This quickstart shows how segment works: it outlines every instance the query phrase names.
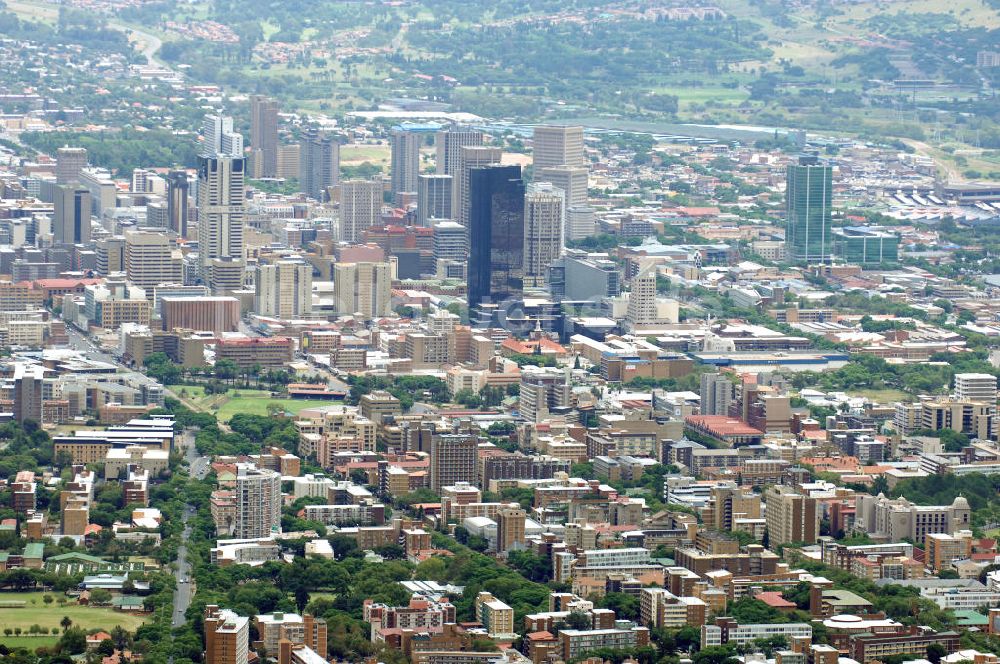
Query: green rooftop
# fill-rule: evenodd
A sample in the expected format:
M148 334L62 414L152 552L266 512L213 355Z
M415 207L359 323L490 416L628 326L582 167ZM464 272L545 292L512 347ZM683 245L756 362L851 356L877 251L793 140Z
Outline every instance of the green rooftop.
M44 555L44 543L29 543L24 547L23 557L33 559L42 559Z
M979 626L988 626L988 617L974 610L953 610L955 616L957 625L966 627Z

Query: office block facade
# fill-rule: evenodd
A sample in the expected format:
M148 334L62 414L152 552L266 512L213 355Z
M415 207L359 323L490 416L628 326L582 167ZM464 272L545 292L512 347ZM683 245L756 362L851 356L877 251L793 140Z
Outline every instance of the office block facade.
M831 227L832 201L833 197L832 166L821 164L815 156L801 156L798 164L789 164L787 168L786 211L786 254L791 260L812 263L824 263L829 261L833 250Z
M498 303L510 299L520 299L523 289L524 267L524 207L525 189L519 166L495 166L470 168L469 186L470 202L469 218L470 252L468 268L468 302L471 310L484 302Z

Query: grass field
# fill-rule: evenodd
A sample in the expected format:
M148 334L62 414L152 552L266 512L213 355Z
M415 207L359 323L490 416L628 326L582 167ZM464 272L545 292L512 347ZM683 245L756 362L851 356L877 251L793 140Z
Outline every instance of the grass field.
M852 396L862 396L881 404L890 404L897 401L908 401L910 397L903 391L892 389L885 389L881 390L848 390L847 393Z
M109 608L99 608L68 604L61 606L54 602L50 605L45 605L43 599L44 595L49 594L56 598L59 594L40 592L12 593L0 593L0 601L24 601L28 604L23 608L0 608L0 628L20 628L25 631L36 624L44 628L60 627L60 621L65 617L69 617L75 625L85 630L98 629L108 631L115 626L119 625L132 632L146 620L139 616L117 612ZM0 635L0 643L11 645L12 640L17 640L19 645L31 648L52 644L59 636L33 637L8 637Z
M58 641L60 637L51 635L41 636L6 636L0 633L0 644L12 649L21 648L32 650L42 647L50 647L55 645Z
M172 391L191 407L197 410L214 413L221 422L228 422L235 414L242 413L267 416L269 406L279 406L289 413L295 414L305 408L318 405L318 402L312 400L271 398L269 391L240 389L229 391L225 394L205 395L203 387L197 386L173 386Z
M341 146L340 153L341 164L350 165L359 165L366 162L378 165L387 165L390 160L390 149L388 145L365 145L350 144Z

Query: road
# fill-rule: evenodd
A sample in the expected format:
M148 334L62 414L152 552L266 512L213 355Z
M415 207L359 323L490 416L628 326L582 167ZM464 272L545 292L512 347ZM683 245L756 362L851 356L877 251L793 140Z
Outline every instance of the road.
M119 364L113 356L103 351L79 330L70 324L66 324L66 329L69 340L69 347L82 353L91 359L117 365Z
M108 25L112 28L126 33L129 40L140 53L146 57L148 63L160 66L166 66L162 61L156 58L156 54L162 45L162 40L155 35L145 32L130 25L109 21Z
M185 543L189 540L192 528L188 521L196 512L195 506L187 504L183 516L184 527L181 544L178 548L175 574L177 582L173 605L172 624L174 628L182 626L185 622L185 615L191 603L195 590L192 578L191 566L187 558L187 548ZM195 431L187 428L181 435L180 444L184 449L186 459L188 463L191 477L200 480L207 476L209 459L204 456L199 456L195 447Z

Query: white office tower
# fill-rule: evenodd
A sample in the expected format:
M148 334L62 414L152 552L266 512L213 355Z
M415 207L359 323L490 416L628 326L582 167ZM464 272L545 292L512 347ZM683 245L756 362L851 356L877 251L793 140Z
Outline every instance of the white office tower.
M207 283L214 295L226 295L241 288L245 262L244 253L245 190L244 185L245 159L226 156L200 157L198 170L199 264L202 279Z
M587 206L572 206L567 208L566 217L566 241L578 240L595 235L597 232L597 222L594 208Z
M588 201L589 171L585 167L562 165L533 170L534 182L549 182L566 193L567 207L582 206L586 205Z
M457 175L459 168L461 147L483 145L483 134L479 131L454 129L450 130L437 132L435 137L436 155L436 173L444 175Z
M261 315L285 319L294 319L312 314L312 266L301 260L280 260L272 264L258 266L255 285L256 291L256 312Z
M417 225L423 227L429 227L428 219L452 219L452 187L453 179L452 175L430 174L420 174L417 179L418 208L417 213Z
M658 319L656 297L657 293L655 272L650 270L633 278L631 282L631 289L629 294L626 320L631 329L645 325L655 324Z
M340 241L355 243L360 241L364 230L376 224L380 218L383 202L383 188L381 180L349 180L341 183L340 206Z
M435 262L442 260L464 261L468 260L467 235L465 227L455 221L444 220L433 223L434 233L434 254Z
M548 183L536 183L528 186L524 204L524 286L544 286L550 264L561 256L564 245L564 192Z
M997 378L990 374L972 373L955 374L954 383L956 401L971 401L995 404L998 396L997 383Z
M240 539L257 539L270 537L280 532L280 525L282 503L280 474L272 470L260 469L251 464L237 464L236 491L236 517L234 537Z
M234 131L233 119L227 116L214 114L209 114L204 118L202 126L202 142L199 154L204 157L210 157L220 155L225 155L233 157L242 157L244 152L243 136Z
M585 166L583 131L582 126L559 126L539 125L534 128L533 139L533 165L535 173L544 168L559 166Z

